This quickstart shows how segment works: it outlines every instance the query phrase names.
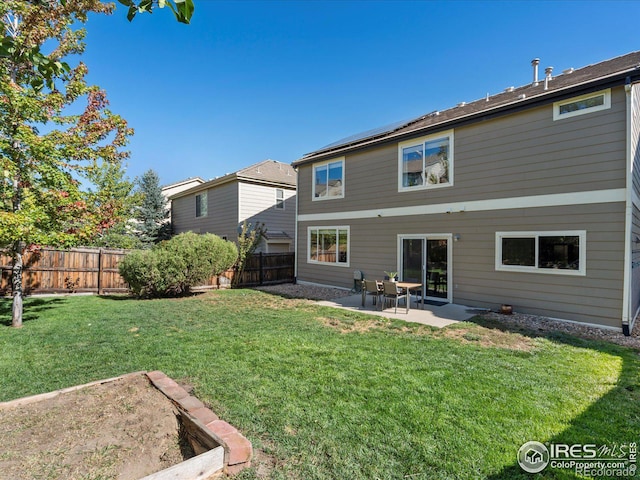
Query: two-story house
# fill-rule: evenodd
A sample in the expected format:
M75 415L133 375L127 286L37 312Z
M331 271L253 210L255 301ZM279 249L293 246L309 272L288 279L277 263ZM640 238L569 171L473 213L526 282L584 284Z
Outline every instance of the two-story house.
M629 331L640 307L640 63L640 51L554 76L550 68L538 76L539 59L534 60L531 84L423 116L414 120L353 136L313 152L293 163L298 172L297 275L298 281L351 288L356 269L370 279L383 279L384 271L397 270L402 280L421 282L426 299L492 308L509 303L517 311Z
M190 231L197 233L213 233L225 239L236 242L241 226L245 221L253 226L263 224L266 229L266 235L257 251L268 253L292 252L294 248L295 224L296 173L291 165L271 160L266 160L240 170L206 182L171 196L173 230L175 234Z

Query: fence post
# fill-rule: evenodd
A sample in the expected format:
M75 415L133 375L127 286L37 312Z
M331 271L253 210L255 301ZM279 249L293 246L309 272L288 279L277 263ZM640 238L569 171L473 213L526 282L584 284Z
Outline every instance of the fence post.
M102 281L103 263L102 265L103 250L104 249L100 248L98 254L98 279L97 281L98 295L103 295Z
M264 282L263 275L263 253L261 252L259 252L259 285L263 285L263 280Z

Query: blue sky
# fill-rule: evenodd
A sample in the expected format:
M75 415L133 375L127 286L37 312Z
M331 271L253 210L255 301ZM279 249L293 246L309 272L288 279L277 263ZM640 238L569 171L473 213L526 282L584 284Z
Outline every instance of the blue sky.
M127 171L132 178L153 167L164 185L195 175L207 179L228 173L268 158L289 163L322 146L363 131L484 97L532 81L531 59L539 56L541 76L548 65L557 73L570 67L576 68L640 49L640 1L500 1L492 2L470 1L231 1L195 0L196 8L191 25L178 24L167 9L126 21L126 9L120 5L112 16L91 16L87 25L87 49L82 60L89 66L89 81L106 89L113 111L125 117L136 132L130 144L131 155Z

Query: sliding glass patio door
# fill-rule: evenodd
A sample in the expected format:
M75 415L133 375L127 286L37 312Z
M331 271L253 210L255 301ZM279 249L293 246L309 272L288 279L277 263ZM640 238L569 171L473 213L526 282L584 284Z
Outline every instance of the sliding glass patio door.
M402 281L418 283L423 283L423 296L427 299L450 302L452 298L450 290L451 264L451 246L452 234L442 235L399 235L399 241L400 277Z

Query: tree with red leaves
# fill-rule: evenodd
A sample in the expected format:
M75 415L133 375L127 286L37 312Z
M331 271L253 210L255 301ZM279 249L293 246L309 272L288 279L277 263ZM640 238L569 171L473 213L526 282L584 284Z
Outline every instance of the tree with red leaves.
M0 47L0 179L0 247L13 256L12 283L13 295L12 326L22 326L22 258L26 250L37 245L54 245L71 246L90 239L117 221L114 205L108 201L90 202L82 183L88 181L102 169L120 169L129 152L123 150L132 132L125 120L111 112L105 92L98 87L86 84L87 67L80 61L72 67L65 61L84 52L84 29L79 28L91 13L110 14L115 6L98 0L1 0L0 5L0 24L4 38Z

